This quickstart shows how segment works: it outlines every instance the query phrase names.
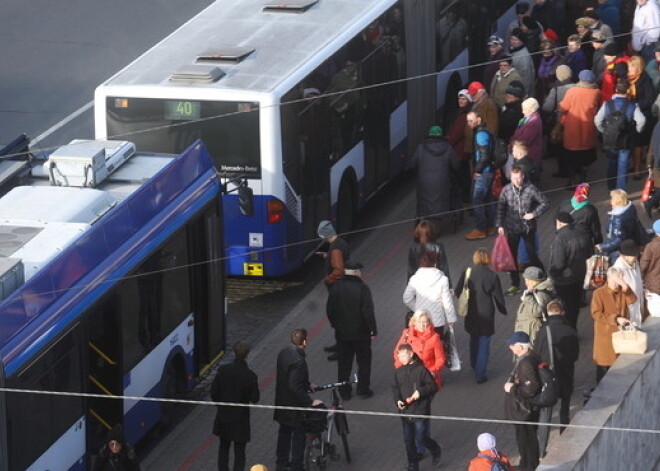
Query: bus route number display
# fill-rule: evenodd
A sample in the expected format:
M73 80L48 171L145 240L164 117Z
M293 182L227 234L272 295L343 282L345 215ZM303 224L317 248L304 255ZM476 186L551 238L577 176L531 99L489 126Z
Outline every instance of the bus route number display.
M165 119L172 120L190 120L199 119L201 116L201 109L200 102L192 101L165 101Z

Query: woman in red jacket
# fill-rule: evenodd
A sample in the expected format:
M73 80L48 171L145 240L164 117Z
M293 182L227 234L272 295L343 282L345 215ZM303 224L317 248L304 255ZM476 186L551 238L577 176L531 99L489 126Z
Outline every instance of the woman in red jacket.
M410 320L408 328L404 329L400 338L396 344L393 355L395 368L402 366L398 359L397 352L398 345L406 343L411 345L415 354L419 357L425 367L430 371L434 378L439 390L442 385L440 372L445 365L446 359L443 344L440 336L436 333L428 312L423 310L417 310L413 315Z

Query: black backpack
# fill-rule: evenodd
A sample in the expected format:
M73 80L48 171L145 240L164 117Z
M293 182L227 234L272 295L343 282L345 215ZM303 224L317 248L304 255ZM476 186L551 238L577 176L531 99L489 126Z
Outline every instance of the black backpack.
M492 135L491 134L491 138L493 142L492 147L492 165L493 169L498 169L503 167L506 163L508 159L508 149L506 144L504 140Z
M486 458L491 464L491 466L490 471L509 471L509 469L503 462L488 455L484 454L478 454L477 456L482 458Z
M629 148L630 135L633 128L635 104L625 98L622 98L623 104L619 110L615 105L614 99L607 101L605 105L605 117L602 122L603 149L607 150L617 150Z
M550 364L546 363L541 363L538 367L538 373L541 385L541 390L537 395L530 399L529 403L537 408L553 407L557 403L559 396L558 386L555 373Z

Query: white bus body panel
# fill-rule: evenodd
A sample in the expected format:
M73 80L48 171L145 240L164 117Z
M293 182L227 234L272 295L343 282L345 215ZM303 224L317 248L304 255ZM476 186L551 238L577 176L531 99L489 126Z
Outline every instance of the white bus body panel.
M64 471L68 470L81 460L83 460L86 452L86 418L82 417L54 443L51 446L44 454L27 469L27 471ZM34 432L39 434L39 431Z

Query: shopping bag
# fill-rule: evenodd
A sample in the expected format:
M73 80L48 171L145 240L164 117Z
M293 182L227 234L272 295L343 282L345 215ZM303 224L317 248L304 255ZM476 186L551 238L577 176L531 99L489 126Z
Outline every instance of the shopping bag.
M471 273L471 267L467 268L462 290L459 298L458 299L458 307L457 311L459 316L464 317L468 316L468 309L470 292L469 285L469 280Z
M641 196L641 201L646 202L650 200L655 190L654 183L653 173L651 168L649 168L649 173L646 179Z
M584 290L595 289L604 285L607 279L607 271L609 267L609 259L606 255L600 254L595 254L586 260L587 269L583 285Z
M646 296L647 307L649 312L652 317L660 317L660 295L653 293L648 293Z
M505 234L499 234L496 239L491 254L491 270L502 272L513 271L517 270L516 264L507 240Z
M491 190L492 196L494 200L498 200L502 191L504 184L503 185L502 169L495 169L493 181L491 186Z
M447 353L450 358L449 362L450 364L450 371L461 371L461 364L457 348L455 336L453 326L448 326L448 334L449 352Z
M612 342L613 348L616 354L645 354L647 347L647 334L635 328L632 324L628 324L627 326L618 328L621 329L612 334Z

